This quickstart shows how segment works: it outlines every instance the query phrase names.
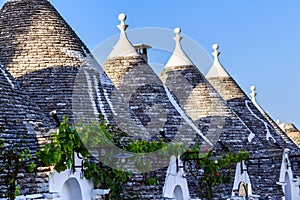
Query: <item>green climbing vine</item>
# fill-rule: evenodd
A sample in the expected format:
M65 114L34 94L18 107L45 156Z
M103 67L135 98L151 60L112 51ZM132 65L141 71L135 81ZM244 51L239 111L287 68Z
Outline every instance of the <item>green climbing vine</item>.
M22 171L22 173L27 172L33 172L35 169L35 165L32 160L32 156L30 153L29 148L24 147L25 141L21 138L19 143L5 145L4 140L0 140L0 164L1 162L0 173L1 177L0 178L2 184L6 185L6 189L5 196L10 200L14 200L16 196L20 195L20 186L18 182L18 176Z
M183 159L188 160L195 160L196 167L201 174L196 173L196 177L199 184L199 197L209 200L213 199L213 190L215 186L225 183L227 183L231 180L231 176L230 172L232 167L238 163L249 158L250 156L248 152L244 151L240 151L236 153L228 152L221 155L216 156L215 151L209 151L205 154L201 153L201 157L199 160L199 150L192 149L187 156Z
M51 142L47 144L37 152L37 157L44 166L53 166L56 171L60 172L71 168L74 161L74 152L84 159L83 166L83 173L85 178L93 180L94 186L101 188L110 188L110 193L105 197L108 199L121 199L122 187L124 183L128 180L130 173L111 168L102 163L97 162L89 152L84 144L89 144L88 149L97 149L101 143L101 149L105 148L106 144L108 150L112 145L116 145L130 152L143 153L151 152L159 149L165 146L165 143L161 141L154 141L150 142L145 140L131 141L124 142L123 139L128 135L117 128L107 123L103 120L99 122L93 122L89 124L78 124L75 126L68 125L68 119L64 117L64 121L61 123L57 132L53 134L53 138ZM156 177L149 177L145 181L145 185L157 182ZM107 158L111 158L108 155Z
M122 186L128 181L130 173L115 169L113 169L98 161L91 155L87 149L91 150L95 149L96 151L100 143L102 149L109 149L113 144L129 152L141 154L152 152L161 149L165 150L160 152L161 156L176 155L177 152L183 152L184 145L168 145L165 141L161 140L153 141L128 139L128 135L117 128L109 124L104 120L87 124L79 124L72 126L68 124L68 119L66 119L61 123L57 133L54 133L52 141L37 152L37 157L43 165L50 166L54 166L54 169L60 172L71 168L74 161L74 153L78 154L84 160L83 165L83 173L85 178L93 180L95 186L101 188L110 189L110 193L106 197L106 199L122 199L121 195L123 190ZM212 199L212 195L213 187L228 181L228 176L222 173L222 170L248 158L249 154L243 151L235 154L230 152L223 155L218 159L211 159L215 157L214 152L206 148L207 152L200 154L201 150L201 146L195 145L192 149L187 152L188 160L195 160L200 155L202 159L197 159L196 165L203 173L198 178L200 188L199 195L204 196L207 200ZM145 185L156 185L159 183L157 178L152 173L150 176L144 173L145 181ZM147 163L139 162L141 168L151 168L152 163L146 162ZM107 160L113 157L107 156ZM84 144L88 145L87 148Z
M85 147L80 138L76 129L72 126L68 125L68 120L66 117L60 125L57 133L53 133L53 140L37 152L37 157L42 161L43 165L48 166L54 165L54 169L58 172L61 172L67 169L71 168L74 160L73 156L74 152L86 158L89 154L88 150Z

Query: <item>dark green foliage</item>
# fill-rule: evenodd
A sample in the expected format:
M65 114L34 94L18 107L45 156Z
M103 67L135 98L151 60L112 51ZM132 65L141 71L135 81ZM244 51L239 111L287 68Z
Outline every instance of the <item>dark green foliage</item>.
M37 156L45 166L49 166L54 165L54 169L59 172L66 170L71 168L74 162L74 154L77 154L84 159L83 166L83 171L85 178L93 180L95 186L106 189L110 188L110 192L107 198L112 199L119 199L122 189L122 185L127 179L129 175L128 173L114 169L97 162L94 162L92 158L84 144L87 143L95 148L101 143L109 144L114 140L110 124L108 127L105 121L92 123L88 125L82 124L76 125L77 129L72 126L68 125L68 121L66 117L64 122L60 124L58 132L54 133L52 142L48 144L37 153Z
M47 166L55 165L54 169L59 172L61 172L72 167L73 161L73 152L79 153L81 156L85 157L89 155L89 153L82 142L78 134L76 129L74 127L67 124L68 120L66 117L65 121L60 124L58 132L54 134L53 141L45 146L44 148L37 152L37 157L41 159L42 163Z
M29 172L33 172L35 169L35 165L33 161L32 160L32 156L29 152L29 149L22 146L25 142L21 137L20 141L21 142L10 145L4 145L4 141L0 139L0 160L1 164L0 171L1 177L0 179L2 184L6 185L7 189L5 193L6 197L11 200L14 200L17 195L19 195L20 185L19 187L18 180L18 176L20 173Z
M212 200L213 188L214 186L229 182L231 177L229 172L230 168L234 166L238 163L249 158L249 153L244 151L241 151L235 154L231 152L222 155L216 156L214 152L210 151L202 158L198 160L197 161L197 168L202 169L202 174L198 177L199 189L199 193L200 197L204 197L208 200ZM224 172L227 170L227 173Z
M83 166L83 171L85 178L93 180L95 186L106 189L110 189L110 193L106 197L106 199L122 199L123 186L128 180L130 173L111 168L102 163L92 158L84 144L89 144L88 148L97 150L100 144L102 149L108 149L114 145L124 149L124 150L142 155L146 153L162 150L159 155L162 156L177 155L178 152L183 152L186 145L182 144L174 145L168 145L163 141L134 140L128 139L128 135L112 125L108 124L104 121L87 124L79 124L75 126L71 126L67 124L67 117L64 122L60 125L58 132L54 134L53 141L47 145L37 153L37 157L47 166L54 165L56 170L60 172L71 168L74 161L74 153L78 154L84 159ZM212 199L212 188L217 185L228 181L228 177L221 172L223 169L228 168L237 163L248 158L249 154L246 152L241 152L234 154L230 152L217 159L211 159L215 156L214 152L208 150L205 152L199 153L202 148L196 145L188 151L188 160L197 160L196 166L204 172L198 178L200 195L206 197L206 199ZM158 180L155 175L148 176L147 173L144 173L145 180L144 185L158 185ZM139 162L142 168L149 167L150 172L152 163L146 162L147 163ZM137 155L136 159L140 159ZM200 157L202 159L196 159Z

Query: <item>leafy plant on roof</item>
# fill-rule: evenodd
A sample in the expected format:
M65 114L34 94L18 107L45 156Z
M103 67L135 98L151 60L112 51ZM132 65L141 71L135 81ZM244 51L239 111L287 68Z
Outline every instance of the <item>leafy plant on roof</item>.
M14 200L16 196L20 195L20 186L18 182L18 177L20 173L29 172L33 172L35 168L35 164L32 160L32 156L29 151L29 148L23 147L26 143L21 136L20 142L13 144L5 144L3 140L0 140L0 159L1 165L0 170L1 180L2 184L6 185L6 189L5 196L10 200Z
M68 125L68 119L66 119L61 123L58 132L54 134L53 140L38 152L37 156L45 166L49 166L53 165L55 170L59 172L72 168L75 158L74 153L78 154L84 159L83 166L83 173L85 178L93 180L95 187L101 188L110 189L110 193L106 196L106 199L122 199L123 186L129 179L130 173L113 169L98 161L90 154L84 144L89 144L89 150L93 149L97 149L101 143L101 149L105 148L110 149L111 145L115 145L133 153L143 154L155 151L159 149L166 149L161 152L162 156L167 156L171 153L183 152L182 145L167 145L163 140L149 141L141 139L137 140L128 140L128 136L118 128L106 123L105 119L99 122L93 122L89 124L79 124L75 126ZM228 179L227 175L222 173L222 169L226 168L248 158L249 154L246 152L240 152L236 154L230 153L224 154L222 158L215 160L211 159L215 156L213 152L208 149L206 153L201 155L201 159L197 160L196 166L204 172L198 178L198 182L200 187L199 194L207 199L212 199L212 195L213 187L219 184L225 183ZM148 175L144 172L144 185L155 185L159 183L155 174ZM150 170L153 163L148 163L138 162L141 168L149 167ZM195 145L189 152L199 152L201 146ZM113 157L106 156L107 159L111 159Z
M199 152L197 149L192 149L187 156L183 159L195 161L189 167L196 167L196 172L190 174L198 181L199 187L198 193L200 198L204 198L208 200L213 199L214 187L221 184L228 183L231 179L231 168L235 166L238 163L249 158L249 153L245 151L241 151L237 153L228 152L217 156L216 152L206 149L207 153L205 154L201 153L202 158L198 156Z
M113 144L132 152L145 153L157 150L166 145L161 141L153 141L151 142L144 140L124 142L124 138L127 137L126 133L111 125L107 124L105 120L98 122L93 122L89 124L78 124L75 126L68 125L68 120L66 117L62 123L61 123L57 132L53 134L53 138L51 142L47 144L37 152L37 156L44 166L54 166L54 168L57 172L61 172L67 169L71 169L75 161L74 153L78 154L78 156L84 159L83 166L83 173L85 178L93 180L95 186L101 188L110 189L110 193L106 197L106 199L121 199L122 197L123 186L129 178L130 173L114 169L113 169L98 161L90 154L84 144L89 144L88 148L97 150L97 148L101 143L101 149L105 148L106 144L108 150ZM151 180L146 179L144 184L156 182L151 176ZM111 157L107 156L105 157L109 158Z

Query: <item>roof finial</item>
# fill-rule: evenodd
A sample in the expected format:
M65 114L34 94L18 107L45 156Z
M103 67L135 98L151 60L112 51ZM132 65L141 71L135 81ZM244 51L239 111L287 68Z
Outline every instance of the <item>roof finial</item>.
M206 78L221 77L230 77L229 75L223 67L220 62L219 59L220 52L218 52L219 46L218 44L213 44L212 47L213 51L214 50L212 54L214 57L214 61L212 66L208 73L207 72Z
M125 24L125 21L127 17L126 14L122 13L120 14L119 14L118 18L120 21L120 25L117 25L117 27L122 31L120 32L125 32L128 27L129 26Z
M181 29L177 27L177 28L174 29L174 33L177 35L173 38L176 42L175 49L167 64L166 63L167 68L169 66L182 66L193 65L192 61L190 60L183 50L180 41L181 41L183 37L180 35L181 31Z
M108 58L116 57L131 56L139 56L139 55L136 51L136 50L128 39L126 33L126 29L127 29L129 25L125 24L126 16L124 13L120 13L122 14L119 14L118 19L120 20L120 24L116 26L120 29L121 33L120 34L119 40L115 46L112 51L109 55Z
M219 62L219 58L218 58L220 54L220 52L218 52L219 46L218 44L213 44L212 47L214 51L212 54L214 57L214 62L217 62L215 61Z
M251 86L250 88L251 92L250 94L251 96L251 100L252 102L262 114L265 114L265 112L262 108L258 103L256 99L257 93L255 92L256 88L255 86Z
M255 86L251 86L250 88L251 92L250 94L252 99L252 102L256 102L256 97L257 93L255 92L256 88Z
M178 27L174 29L174 33L177 35L173 38L176 42L180 42L182 38L180 34L181 34L181 28Z

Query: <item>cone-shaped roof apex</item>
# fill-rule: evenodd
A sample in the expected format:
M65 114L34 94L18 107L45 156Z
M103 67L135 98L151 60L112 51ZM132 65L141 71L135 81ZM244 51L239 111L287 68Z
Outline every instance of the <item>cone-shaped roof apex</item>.
M116 26L120 29L120 36L118 41L109 55L108 58L116 57L133 56L139 56L135 49L127 37L126 30L127 29L129 25L126 25L125 22L126 18L127 18L125 14L121 13L118 17L119 21L120 19L120 24Z
M176 43L174 51L166 65L166 67L176 66L180 66L193 65L192 61L190 59L186 54L182 48L181 43L182 38L184 38L179 34L181 33L181 29L180 28L176 28L175 27L174 32L177 35L172 39L174 39Z
M230 75L229 75L221 64L219 60L220 51L219 53L218 50L219 46L218 44L214 44L212 47L214 51L212 54L214 57L213 65L212 66L208 73L207 72L206 78L219 77L230 77Z

